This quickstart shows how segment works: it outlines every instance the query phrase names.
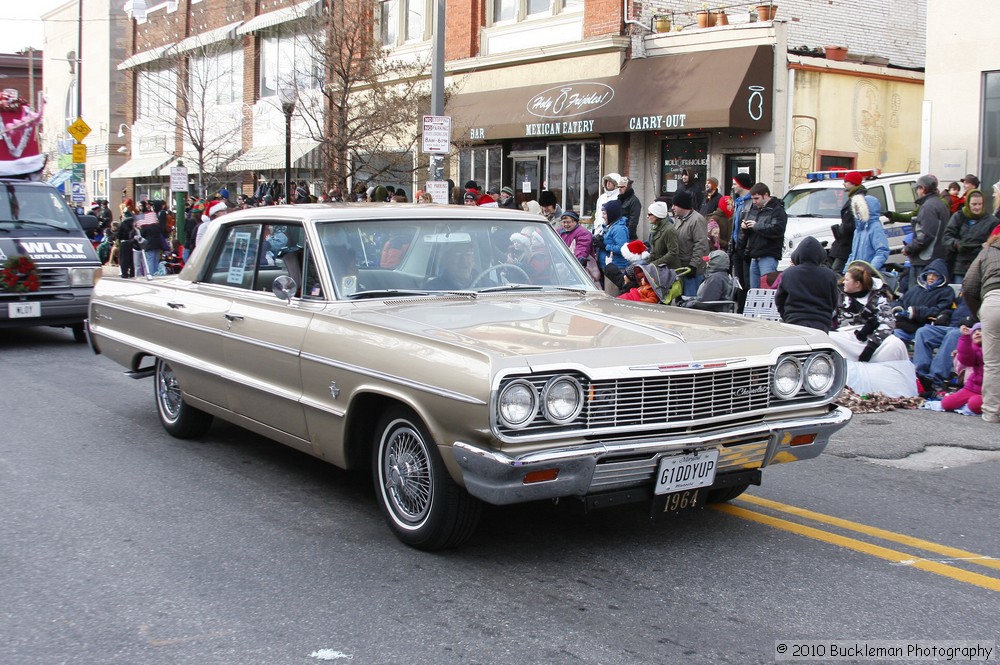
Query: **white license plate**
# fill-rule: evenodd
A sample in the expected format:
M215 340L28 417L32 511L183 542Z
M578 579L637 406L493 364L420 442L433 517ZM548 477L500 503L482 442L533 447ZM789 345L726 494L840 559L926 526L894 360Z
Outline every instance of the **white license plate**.
M720 450L712 448L681 455L669 456L661 458L658 468L654 491L656 495L709 486L714 482Z
M14 303L8 303L8 314L9 318L20 318L41 317L41 308L39 302L16 302Z

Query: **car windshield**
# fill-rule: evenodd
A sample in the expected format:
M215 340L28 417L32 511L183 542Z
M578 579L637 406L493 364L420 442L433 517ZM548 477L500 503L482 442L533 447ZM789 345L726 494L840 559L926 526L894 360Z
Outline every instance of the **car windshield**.
M0 225L29 226L48 226L68 230L76 230L80 227L74 215L60 198L56 190L46 187L18 183L7 181L0 186Z
M319 223L317 227L323 252L340 298L374 297L388 293L491 292L510 290L542 291L563 288L594 290L594 284L553 228L544 221L452 220L414 219Z
M794 217L806 217L839 218L841 209L845 201L846 191L842 187L838 188L802 189L789 191L783 199L786 212L789 218Z

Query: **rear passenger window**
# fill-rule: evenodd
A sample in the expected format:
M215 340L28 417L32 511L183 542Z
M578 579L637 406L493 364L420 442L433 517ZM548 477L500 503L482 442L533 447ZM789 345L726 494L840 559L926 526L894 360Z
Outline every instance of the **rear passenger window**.
M876 186L867 189L868 194L876 198L879 202L883 212L889 209L887 206L885 190L883 186Z
M896 212L909 212L915 209L915 204L913 182L908 182L890 185L895 208L891 208Z
M305 244L302 226L297 225L258 223L229 226L225 232L225 239L217 253L207 280L212 283L248 290L271 292L274 279L292 272L292 276L301 285L301 256ZM293 263L291 271L287 263Z

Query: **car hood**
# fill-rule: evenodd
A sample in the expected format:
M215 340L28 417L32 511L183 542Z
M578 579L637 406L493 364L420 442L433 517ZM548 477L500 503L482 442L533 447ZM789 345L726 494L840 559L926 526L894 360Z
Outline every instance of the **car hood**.
M498 357L549 356L552 361L585 363L590 366L609 364L633 364L769 354L777 347L802 346L812 343L829 343L827 336L807 328L682 308L644 304L592 294L584 296L482 296L474 300L431 301L420 299L358 310L354 315L369 324L439 341Z

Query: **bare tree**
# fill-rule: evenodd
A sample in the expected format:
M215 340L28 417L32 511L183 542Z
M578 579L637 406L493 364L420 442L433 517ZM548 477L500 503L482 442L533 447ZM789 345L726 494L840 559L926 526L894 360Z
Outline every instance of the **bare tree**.
M376 34L375 3L371 0L324 1L322 14L303 23L302 30L310 42L311 60L304 64L318 78L315 97L304 99L300 89L301 111L310 138L319 142L324 165L329 164L327 187L335 185L346 191L346 185L362 171L376 178L385 173L410 173L421 165L414 165L413 155L420 137L418 129L421 116L429 111L429 84L430 62L429 52L418 58L397 58L381 44Z

